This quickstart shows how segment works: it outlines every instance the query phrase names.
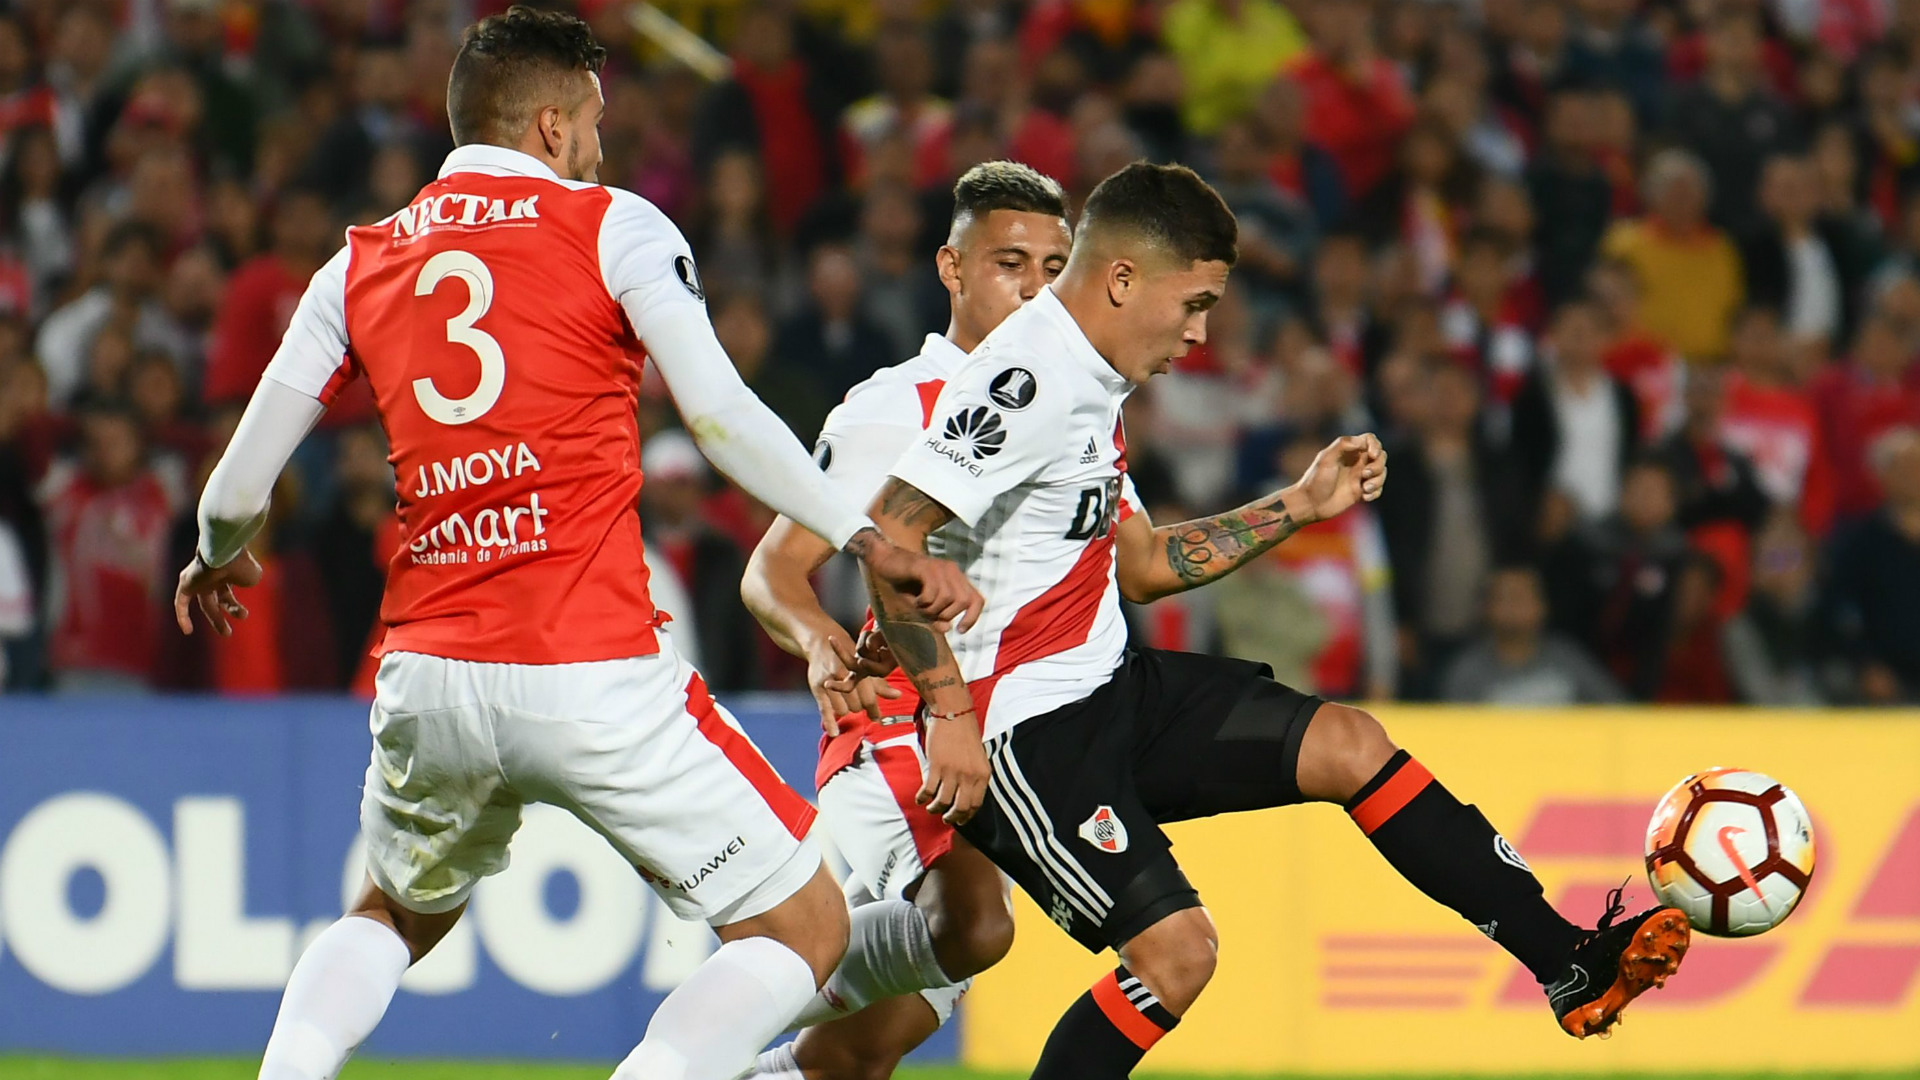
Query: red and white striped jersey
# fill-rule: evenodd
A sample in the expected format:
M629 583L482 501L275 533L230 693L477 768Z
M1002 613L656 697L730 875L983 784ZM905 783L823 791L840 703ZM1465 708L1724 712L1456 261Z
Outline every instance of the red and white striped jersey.
M929 549L961 564L987 603L974 628L948 637L988 736L1084 697L1109 679L1121 660L1127 638L1113 566L1117 524L1136 509L1127 475L1121 407L1133 387L1098 353L1049 287L1006 319L974 352L938 395L926 432L894 463L891 473L941 503L958 518L930 538Z

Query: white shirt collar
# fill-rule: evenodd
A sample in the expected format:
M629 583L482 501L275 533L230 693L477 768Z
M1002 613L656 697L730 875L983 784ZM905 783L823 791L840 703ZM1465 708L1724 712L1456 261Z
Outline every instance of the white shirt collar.
M558 175L545 163L520 151L497 145L475 143L456 148L445 159L437 176L443 179L456 172L478 172L496 175L514 175L559 181Z
M927 334L921 350L921 356L933 361L943 369L953 370L965 362L969 355L942 334Z
M1058 298L1052 286L1048 285L1028 304L1041 310L1042 315L1054 323L1068 344L1068 351L1111 393L1124 396L1134 388L1132 383L1119 373L1091 343L1084 331Z

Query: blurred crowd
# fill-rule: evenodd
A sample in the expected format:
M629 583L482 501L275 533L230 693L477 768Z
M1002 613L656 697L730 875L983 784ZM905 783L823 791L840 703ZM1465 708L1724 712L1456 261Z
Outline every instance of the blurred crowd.
M602 177L666 209L694 244L720 338L744 376L807 441L846 388L946 328L946 297L932 269L962 169L1010 156L1059 179L1077 200L1109 171L1138 158L1191 163L1216 184L1241 221L1240 261L1202 347L1132 399L1128 416L1131 471L1156 522L1214 513L1287 482L1333 434L1375 429L1393 453L1388 494L1371 508L1307 529L1221 586L1128 612L1137 641L1263 659L1286 681L1328 695L1483 702L1895 703L1920 693L1920 0L663 0L655 6L725 54L720 65L638 34L627 0L580 0L608 50ZM269 571L237 636L216 646L170 629L170 588L193 548L193 501L304 287L349 226L405 206L450 148L442 97L461 27L499 6L480 0L16 0L0 16L0 636L8 689L194 689L233 693L367 686L384 565L395 544L392 478L367 396L344 396L285 474L257 549ZM805 669L775 651L739 605L737 579L768 512L710 473L653 381L642 405L645 525L658 598L719 690L801 688ZM830 565L821 586L850 622L862 603L853 575Z

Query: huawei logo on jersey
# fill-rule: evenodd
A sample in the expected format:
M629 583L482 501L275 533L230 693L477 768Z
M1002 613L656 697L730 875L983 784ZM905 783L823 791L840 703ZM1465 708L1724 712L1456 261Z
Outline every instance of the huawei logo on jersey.
M978 406L970 409L963 409L946 420L943 430L945 437L959 444L978 461L998 453L1007 436L1000 416L985 406Z

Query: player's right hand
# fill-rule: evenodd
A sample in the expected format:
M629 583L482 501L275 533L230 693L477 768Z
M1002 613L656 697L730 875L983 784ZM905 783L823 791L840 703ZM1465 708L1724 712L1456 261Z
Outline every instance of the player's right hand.
M962 825L971 818L983 802L990 772L990 767L973 710L969 708L955 718L928 717L925 739L927 763L924 785L916 797L917 802L952 825Z
M971 628L984 606L984 598L953 562L885 543L867 557L873 573L913 600L917 610L931 620L941 632L956 624L961 631Z
M221 636L231 636L232 630L231 619L244 619L249 613L234 594L234 587L247 587L257 584L263 575L262 568L249 551L243 549L237 557L222 567L210 567L196 555L180 575L174 600L174 610L177 624L183 633L190 635L193 631L191 608L196 603L212 629Z
M858 672L863 665L853 643L841 632L823 638L808 654L808 683L820 711L823 731L830 737L841 732L840 718L863 711L875 722L881 719L879 700L899 698L902 692L881 679L864 677Z

